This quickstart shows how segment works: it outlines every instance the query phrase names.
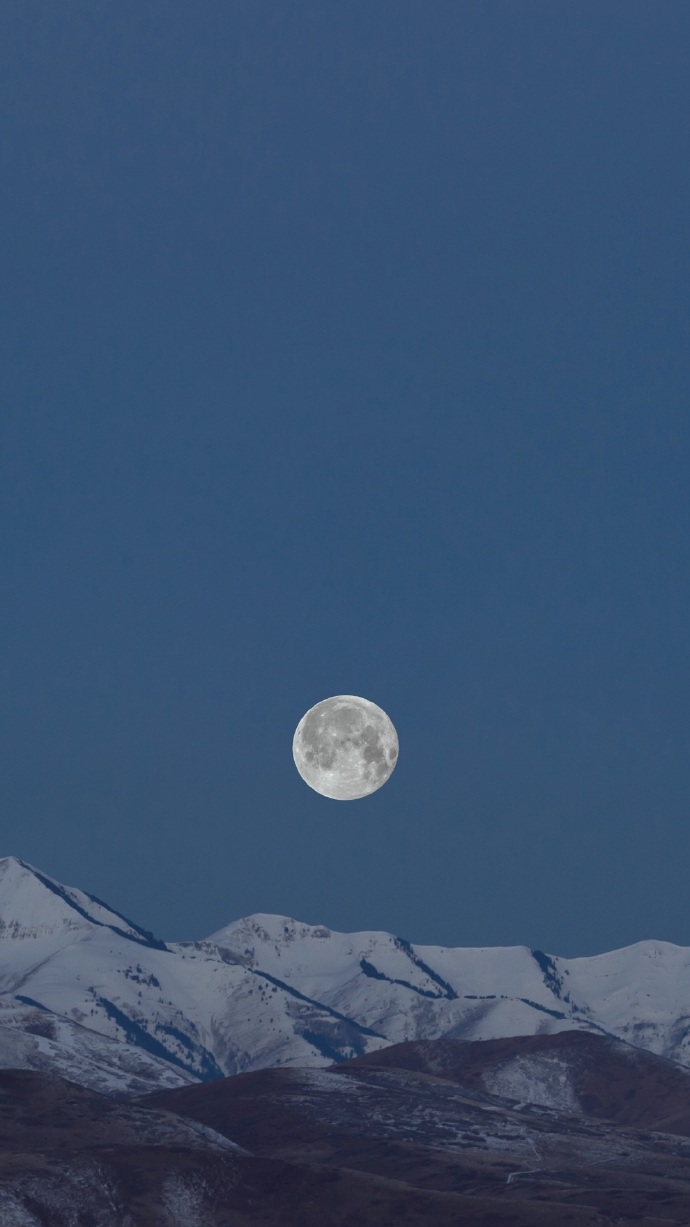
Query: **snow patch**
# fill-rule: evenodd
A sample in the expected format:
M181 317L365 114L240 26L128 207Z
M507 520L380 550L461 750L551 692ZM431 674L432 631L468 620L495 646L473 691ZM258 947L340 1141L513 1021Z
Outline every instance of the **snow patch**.
M572 1084L571 1072L566 1062L553 1055L519 1056L499 1068L483 1073L484 1086L490 1094L527 1103L539 1104L560 1111L578 1114L582 1111Z
M299 1069L299 1079L309 1087L319 1091L353 1094L361 1093L365 1088L363 1084L354 1078L329 1071L325 1069L313 1068L311 1069Z
M39 1220L27 1209L20 1200L5 1190L0 1190L0 1222L3 1227L41 1227Z
M204 1213L204 1194L202 1188L197 1184L178 1176L172 1176L165 1181L162 1194L162 1208L166 1227L205 1227L208 1221Z

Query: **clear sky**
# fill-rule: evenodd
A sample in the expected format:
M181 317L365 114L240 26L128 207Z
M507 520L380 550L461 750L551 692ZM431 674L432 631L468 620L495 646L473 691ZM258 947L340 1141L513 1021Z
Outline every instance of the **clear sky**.
M690 6L686 0L270 0L60 0L5 0L0 9L1 311L0 849L94 893L167 939L197 938L250 911L278 912L341 929L383 928L424 944L528 944L566 955L586 954L652 937L690 945L689 664L689 404ZM332 802L307 789L291 762L292 732L307 707L336 693L362 694L388 711L400 734L400 763L385 788L360 802Z

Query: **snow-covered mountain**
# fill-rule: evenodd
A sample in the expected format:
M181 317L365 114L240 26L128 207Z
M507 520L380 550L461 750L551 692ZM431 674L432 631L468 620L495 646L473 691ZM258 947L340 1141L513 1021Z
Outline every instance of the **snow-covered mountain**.
M416 946L384 932L339 933L279 916L256 915L235 922L200 942L165 944L86 892L65 886L16 858L0 859L0 1065L53 1070L98 1090L146 1091L270 1066L325 1065L408 1040L445 1038L485 1039L583 1029L613 1035L690 1066L690 949L650 940L600 956L565 960L523 947L472 949Z

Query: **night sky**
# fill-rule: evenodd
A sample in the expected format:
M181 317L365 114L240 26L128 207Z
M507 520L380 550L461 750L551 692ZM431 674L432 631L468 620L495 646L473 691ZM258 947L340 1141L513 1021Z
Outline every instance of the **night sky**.
M0 9L1 315L0 849L97 895L166 939L196 939L251 911L277 912L340 929L381 928L429 945L527 944L565 955L589 954L652 937L690 945L689 666L690 392L690 6L686 0L213 0L5 0ZM400 734L400 764L382 790L358 802L329 801L305 786L292 763L292 732L307 707L339 692L366 696L387 711Z

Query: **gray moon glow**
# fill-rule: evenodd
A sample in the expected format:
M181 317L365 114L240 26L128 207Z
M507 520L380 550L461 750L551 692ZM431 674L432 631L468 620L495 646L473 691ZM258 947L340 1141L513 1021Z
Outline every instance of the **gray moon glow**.
M308 710L298 724L293 741L293 755L296 767L305 782L321 795L338 800L350 800L367 796L381 787L388 779L396 765L398 754L398 737L392 722L385 712L371 701L357 696L341 695L327 698Z

